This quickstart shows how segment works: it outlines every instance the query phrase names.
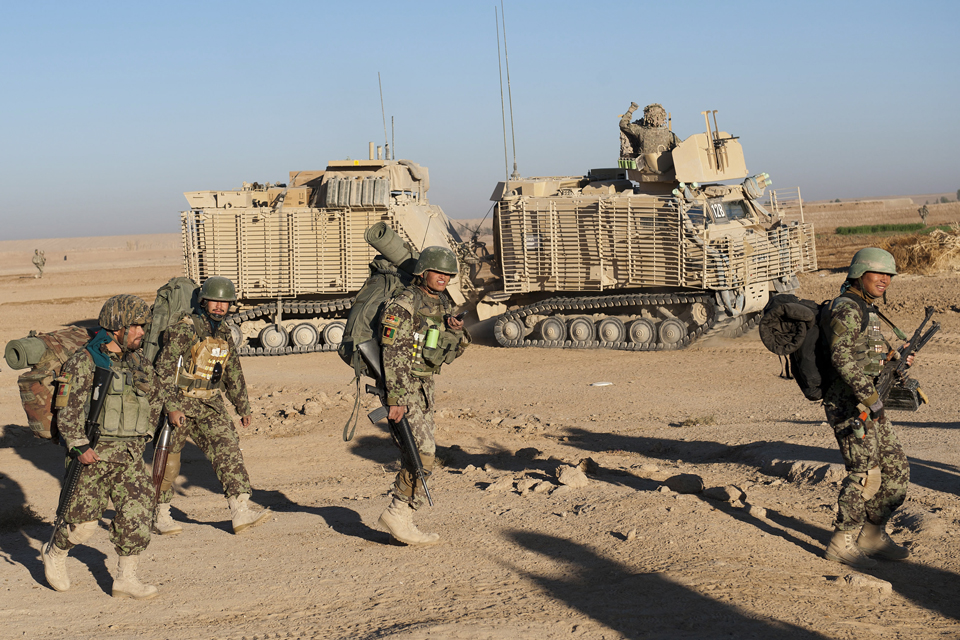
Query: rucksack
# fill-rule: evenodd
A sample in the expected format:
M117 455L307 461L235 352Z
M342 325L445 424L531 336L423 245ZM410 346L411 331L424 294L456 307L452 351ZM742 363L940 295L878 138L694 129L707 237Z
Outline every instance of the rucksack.
M372 338L379 338L381 334L380 317L384 305L398 293L412 283L413 275L402 269L399 269L383 256L379 255L370 264L370 274L357 294L349 313L338 352L342 360L353 368L357 376L368 375L365 365L357 350L357 346Z
M60 382L63 364L78 350L84 347L94 335L94 331L76 325L42 334L33 331L26 337L8 342L5 348L5 360L13 370L32 368L18 378L21 400L28 419L29 426L36 436L44 439L57 441L59 437L54 403Z
M145 357L152 363L156 360L157 355L163 346L166 329L186 316L191 314L199 308L198 300L199 286L190 278L181 276L173 278L159 288L152 309L152 317L150 323L146 329L143 341L143 349Z
M766 348L781 357L783 363L781 377L795 379L805 397L812 401L822 400L824 390L834 380L835 372L832 364L827 338L833 300L828 300L818 304L811 300L803 300L792 294L778 294L771 297L765 308L759 326L760 337ZM861 332L865 330L868 324L867 302L850 292L841 295L853 300L860 306L862 318Z

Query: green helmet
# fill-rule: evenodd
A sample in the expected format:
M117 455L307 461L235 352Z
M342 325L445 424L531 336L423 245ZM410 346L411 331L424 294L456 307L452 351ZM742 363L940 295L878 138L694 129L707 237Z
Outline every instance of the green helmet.
M99 315L99 326L109 331L116 331L132 325L144 325L150 322L151 316L151 309L144 300L136 296L128 294L122 294L110 298L104 304Z
M414 271L414 275L421 276L424 272L429 270L453 276L458 275L458 263L457 258L453 251L447 247L435 246L431 246L423 249L415 266Z
M874 272L886 274L893 276L897 275L895 259L892 254L885 250L874 247L869 247L860 250L855 254L851 262L846 279L857 279L867 272Z
M200 302L206 300L232 302L237 300L236 290L234 285L230 279L219 276L211 276L202 284L198 297Z

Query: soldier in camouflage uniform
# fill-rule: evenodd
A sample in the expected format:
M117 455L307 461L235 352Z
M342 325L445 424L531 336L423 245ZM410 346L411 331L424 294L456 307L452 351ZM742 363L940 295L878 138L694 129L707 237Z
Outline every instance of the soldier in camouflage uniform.
M892 254L877 248L866 248L857 252L852 261L841 294L831 305L830 325L827 330L834 373L824 392L824 406L827 419L833 427L848 474L842 484L839 495L834 534L826 550L825 558L859 568L871 568L877 564L869 555L892 560L904 560L909 554L907 549L894 543L886 533L886 524L894 512L904 501L909 481L909 464L892 425L886 416L874 383L885 361L896 353L882 335L880 320L875 304L885 293L897 269ZM867 412L866 420L860 421L861 412Z
M156 368L162 384L171 391L169 421L174 427L156 515L155 528L160 534L178 534L183 528L170 516L170 505L173 495L172 485L179 473L181 453L189 435L210 461L223 487L231 512L233 532L238 533L265 520L270 511L250 509L251 482L243 460L237 431L223 401L222 391L241 417L242 426L250 426L252 413L237 350L229 329L223 322L231 304L236 300L235 286L228 278L214 276L204 281L199 294L200 312L186 317L166 330L163 347L156 361Z
M443 247L427 247L421 253L414 271L416 281L387 303L381 315L382 332L381 339L383 367L390 421L398 421L406 415L420 455L425 475L429 475L435 463L434 383L433 376L439 372L442 364L451 362L463 353L470 341L462 321L451 315L453 305L445 291L447 284L458 272L457 258L450 249ZM412 513L425 503L423 488L417 485L415 469L411 461L401 455L401 469L395 479L392 502L379 518L379 523L397 540L409 545L429 545L438 542L439 534L420 532L412 521Z
M144 334L143 325L149 321L150 309L142 299L131 295L120 295L109 299L103 306L99 319L101 329L86 347L75 352L64 365L56 402L60 432L66 442L68 457L77 457L83 465L76 488L64 517L64 524L54 534L52 546L44 545L42 551L46 580L56 591L65 591L71 587L65 564L69 549L88 540L98 528L99 519L111 501L116 513L110 528L110 538L119 556L119 573L112 586L113 597L152 598L158 594L157 587L141 583L137 575L138 559L149 543L154 490L143 461L146 444L152 437L162 409L161 394L153 369L139 348ZM114 372L100 416L96 417L100 425L100 440L92 449L84 428L90 405L95 367L108 368Z
M44 252L39 250L35 250L35 253L32 259L32 262L37 269L39 273L34 276L36 278L42 278L45 264L45 256Z
M659 153L669 151L676 147L679 141L678 137L666 127L666 112L661 104L655 103L644 108L644 117L636 122L631 123L631 117L638 108L637 103L632 102L626 113L620 119L621 141L621 156L630 155L638 157L644 154Z

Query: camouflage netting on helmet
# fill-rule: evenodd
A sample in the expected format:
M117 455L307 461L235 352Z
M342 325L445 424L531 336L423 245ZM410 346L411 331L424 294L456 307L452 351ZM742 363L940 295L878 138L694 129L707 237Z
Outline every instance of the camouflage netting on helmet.
M216 301L235 302L237 298L235 286L231 280L227 278L219 276L212 276L206 280L200 288L199 299Z
M658 103L654 103L645 107L644 112L643 124L646 126L659 127L663 126L666 122L666 110Z
M458 275L458 265L457 258L451 249L439 246L431 246L423 249L417 262L414 271L414 275L421 275L428 270L451 275Z
M109 299L104 303L99 316L99 325L109 331L116 331L132 325L144 325L149 322L151 315L150 309L146 302L137 296L126 294L120 294Z

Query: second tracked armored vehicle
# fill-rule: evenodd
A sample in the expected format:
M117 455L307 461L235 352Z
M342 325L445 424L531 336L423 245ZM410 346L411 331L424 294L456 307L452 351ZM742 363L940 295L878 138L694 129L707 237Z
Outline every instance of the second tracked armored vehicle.
M570 347L657 350L682 348L707 335L739 336L755 326L771 292L788 292L798 288L797 272L817 270L813 225L786 218L776 199L760 204L770 180L767 174L749 175L739 140L706 122L708 131L690 136L671 149L620 159L617 168L593 169L584 176L538 177L506 180L494 191L494 253L490 260L495 278L476 305L479 319L496 317L495 337L502 346Z

